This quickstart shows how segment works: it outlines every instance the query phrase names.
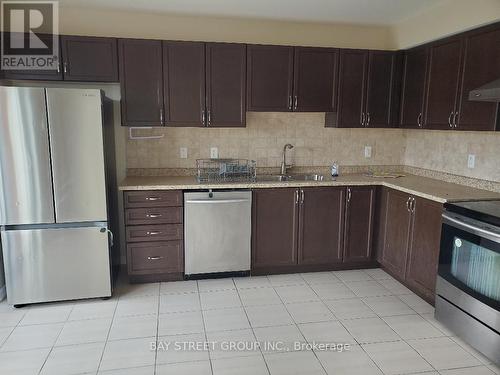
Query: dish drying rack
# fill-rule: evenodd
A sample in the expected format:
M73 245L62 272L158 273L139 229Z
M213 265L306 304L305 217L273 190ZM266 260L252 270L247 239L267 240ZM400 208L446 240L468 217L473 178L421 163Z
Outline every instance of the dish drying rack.
M197 159L197 179L199 183L214 182L248 182L255 181L256 177L256 161L244 159Z

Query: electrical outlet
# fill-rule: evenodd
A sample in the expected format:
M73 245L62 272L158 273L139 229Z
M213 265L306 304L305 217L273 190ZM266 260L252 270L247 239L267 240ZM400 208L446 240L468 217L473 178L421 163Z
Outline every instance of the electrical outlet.
M185 159L187 159L188 155L188 149L185 147L181 147L180 150L180 158Z
M468 168L470 169L474 169L475 167L475 155L473 154L469 154L468 157Z
M365 146L364 149L364 154L365 158L371 158L372 156L372 147L370 146Z
M211 147L210 150L210 158L215 159L219 158L218 157L218 148L216 147Z

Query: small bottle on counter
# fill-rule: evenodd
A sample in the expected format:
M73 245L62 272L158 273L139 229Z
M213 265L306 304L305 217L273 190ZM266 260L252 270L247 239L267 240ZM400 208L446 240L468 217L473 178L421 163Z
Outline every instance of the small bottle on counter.
M339 173L339 167L337 162L335 161L334 161L331 166L331 176L334 177L338 177Z

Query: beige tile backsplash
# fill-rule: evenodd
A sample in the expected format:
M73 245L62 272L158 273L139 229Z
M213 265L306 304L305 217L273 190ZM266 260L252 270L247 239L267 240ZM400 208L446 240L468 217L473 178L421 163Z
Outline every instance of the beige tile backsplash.
M164 135L160 140L127 140L127 168L194 168L196 159L210 157L210 147L219 147L219 157L242 158L255 159L259 167L278 167L281 162L281 155L283 144L290 143L295 146L289 153L289 161L298 166L327 166L336 161L345 166L394 165L406 165L482 179L500 182L500 133L486 132L462 132L428 131L393 129L333 129L324 127L324 113L265 113L247 112L247 128L214 129L198 128L162 128L133 131L138 135ZM467 169L467 157L470 152L476 154L476 169ZM188 159L180 159L180 147L188 147ZM372 146L372 158L364 158L365 145Z

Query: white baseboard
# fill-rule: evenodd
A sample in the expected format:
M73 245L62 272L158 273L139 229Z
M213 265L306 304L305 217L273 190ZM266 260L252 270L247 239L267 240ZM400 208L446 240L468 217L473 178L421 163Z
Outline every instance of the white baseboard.
M4 300L6 297L6 287L5 285L1 288L0 289L0 301Z

